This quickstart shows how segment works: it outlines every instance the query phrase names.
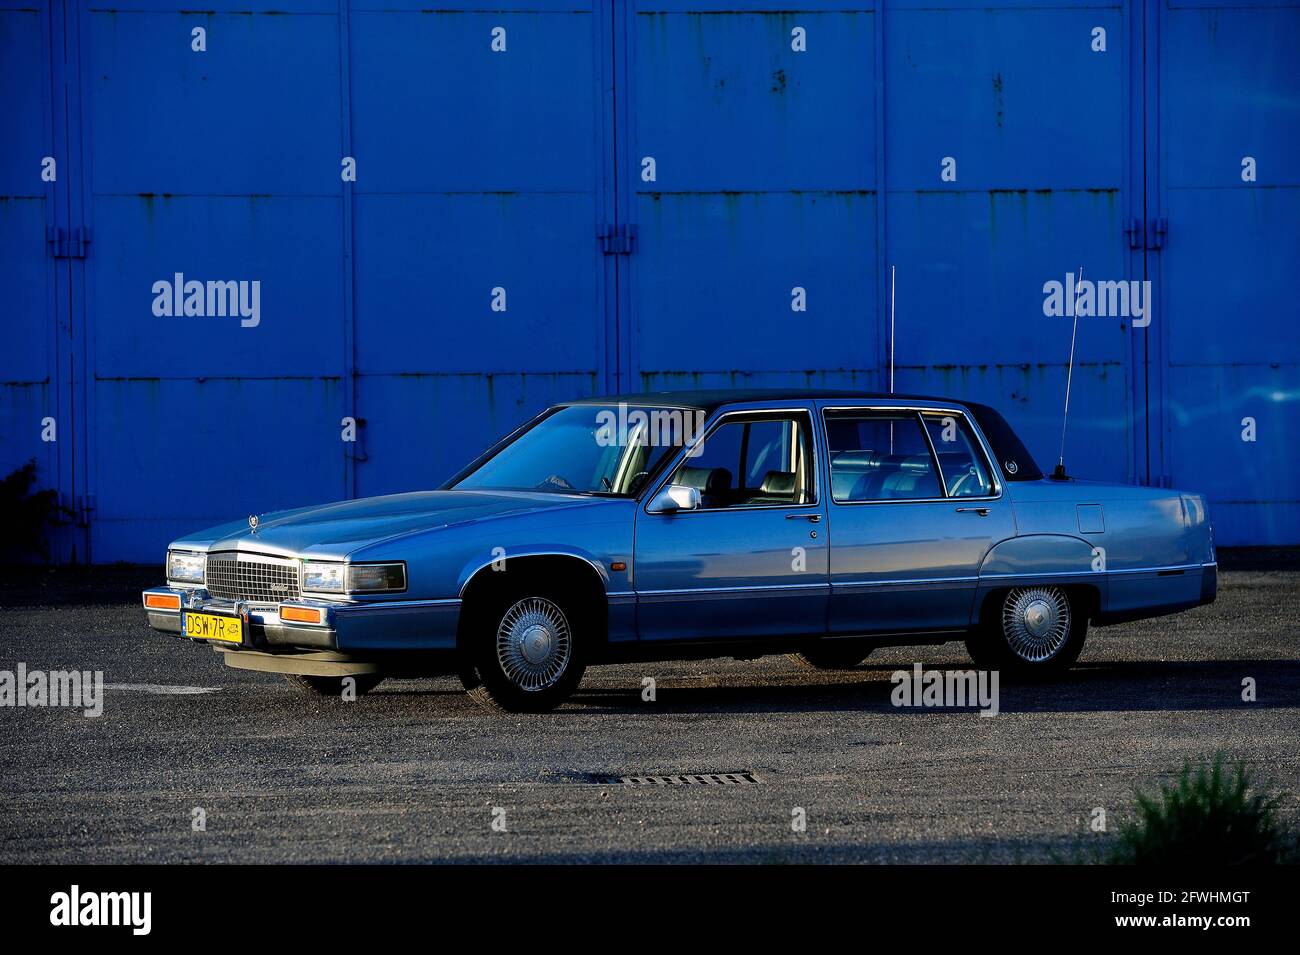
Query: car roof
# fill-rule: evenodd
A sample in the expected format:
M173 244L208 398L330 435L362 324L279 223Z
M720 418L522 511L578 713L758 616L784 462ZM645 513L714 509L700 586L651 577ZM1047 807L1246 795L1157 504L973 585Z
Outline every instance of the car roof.
M584 398L565 403L575 405L601 405L618 404L677 407L702 410L709 412L728 404L748 402L814 399L847 400L871 399L875 400L926 401L930 402L939 401L965 405L971 407L970 403L946 397L904 394L891 394L843 389L813 389L747 388L749 389L684 390L652 392Z

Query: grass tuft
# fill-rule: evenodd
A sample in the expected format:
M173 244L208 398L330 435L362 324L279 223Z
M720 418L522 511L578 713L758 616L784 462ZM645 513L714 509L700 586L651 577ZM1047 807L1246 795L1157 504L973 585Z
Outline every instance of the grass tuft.
M1226 769L1222 752L1209 763L1187 764L1173 784L1161 784L1158 794L1136 792L1136 818L1123 824L1107 860L1110 864L1219 866L1293 864L1300 860L1297 838L1278 817L1280 797L1272 793L1269 785L1256 785L1242 763Z

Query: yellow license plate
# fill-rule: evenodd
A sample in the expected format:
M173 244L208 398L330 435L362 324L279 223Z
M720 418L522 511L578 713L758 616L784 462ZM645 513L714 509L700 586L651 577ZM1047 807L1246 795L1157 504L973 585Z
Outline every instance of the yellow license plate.
M236 643L243 643L243 623L240 617L224 616L186 611L183 616L183 631L186 638L205 639Z

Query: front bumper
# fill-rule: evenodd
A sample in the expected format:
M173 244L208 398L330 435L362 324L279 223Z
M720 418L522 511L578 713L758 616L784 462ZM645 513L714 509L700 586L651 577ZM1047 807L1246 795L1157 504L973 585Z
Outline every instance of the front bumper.
M181 608L241 616L245 624L245 642L239 645L214 641L199 641L230 649L302 649L349 651L372 650L454 650L461 603L459 599L335 602L301 599L274 605L214 598L203 588L158 587L143 591L142 598L149 626L161 632L181 635ZM281 609L288 607L320 611L320 624L283 620ZM148 605L150 595L180 604L175 610Z

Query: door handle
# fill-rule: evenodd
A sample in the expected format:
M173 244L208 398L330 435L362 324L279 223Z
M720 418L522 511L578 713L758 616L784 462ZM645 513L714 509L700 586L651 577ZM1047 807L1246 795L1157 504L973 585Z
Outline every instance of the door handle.
M982 517L988 516L990 509L987 507L957 507L955 512L962 513L966 513L973 512Z
M786 520L807 520L814 523L820 522L821 518L820 513L809 513L805 514L786 514Z

